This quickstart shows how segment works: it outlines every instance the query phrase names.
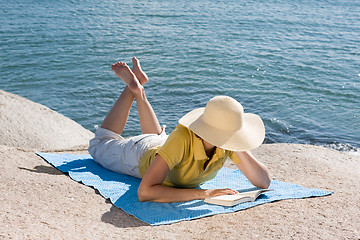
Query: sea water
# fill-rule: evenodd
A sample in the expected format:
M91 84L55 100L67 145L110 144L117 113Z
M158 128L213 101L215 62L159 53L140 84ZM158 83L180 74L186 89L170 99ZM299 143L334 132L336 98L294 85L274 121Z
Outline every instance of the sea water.
M267 131L265 143L284 142L323 145L347 151L357 151L360 147L360 2L353 0L296 0L292 1L278 0L219 1L213 0L196 1L170 0L138 1L122 0L51 0L47 1L33 0L0 0L0 89L15 93L45 105L76 121L89 130L94 131L94 126L99 125L122 90L124 85L109 68L116 61L126 61L131 67L131 57L137 56L150 79L145 88L149 99L161 123L167 125L169 133L176 125L179 118L192 109L205 106L206 102L215 95L229 95L242 103L246 112L256 113L263 118ZM134 107L123 135L128 136L140 133L136 109Z

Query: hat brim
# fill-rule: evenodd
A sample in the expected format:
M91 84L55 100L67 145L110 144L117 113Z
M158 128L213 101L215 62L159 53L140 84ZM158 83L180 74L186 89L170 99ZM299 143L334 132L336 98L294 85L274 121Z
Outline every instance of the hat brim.
M260 146L264 140L265 136L265 128L263 122L259 116L255 114L248 113L244 113L244 118L242 126L239 130L235 132L231 131L231 132L215 128L210 126L202 119L202 115L205 109L206 108L197 108L188 113L182 117L179 121L180 124L187 127L200 137L211 144L215 146L226 150L237 151L246 151L254 149Z

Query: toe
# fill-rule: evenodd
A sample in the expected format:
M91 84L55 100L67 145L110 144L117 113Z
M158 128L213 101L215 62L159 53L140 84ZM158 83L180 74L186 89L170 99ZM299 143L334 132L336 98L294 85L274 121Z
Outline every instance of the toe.
M133 57L132 60L133 64L138 64L138 59L135 57Z

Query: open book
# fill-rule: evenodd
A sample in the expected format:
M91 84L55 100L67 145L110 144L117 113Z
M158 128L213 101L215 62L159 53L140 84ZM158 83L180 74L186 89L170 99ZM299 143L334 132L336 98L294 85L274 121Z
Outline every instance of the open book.
M258 196L263 193L269 191L274 190L272 189L258 189L260 190L255 190L251 191L243 192L233 195L224 195L206 198L203 202L213 204L219 205L226 206L234 206L241 203L246 202L251 202L255 201Z

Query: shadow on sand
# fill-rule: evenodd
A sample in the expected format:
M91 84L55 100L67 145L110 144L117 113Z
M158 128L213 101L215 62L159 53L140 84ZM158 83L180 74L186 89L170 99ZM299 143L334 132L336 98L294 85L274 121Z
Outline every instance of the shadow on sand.
M103 214L101 220L105 223L111 224L112 225L118 228L129 228L133 227L150 226L150 225L139 220L133 216L127 213L113 205L112 205L109 211ZM107 198L106 203L113 204Z
M22 167L18 167L19 169L24 170L31 172L38 173L43 173L51 175L63 175L64 173L57 169L51 166L50 166L38 165L40 166L36 166L32 169Z

